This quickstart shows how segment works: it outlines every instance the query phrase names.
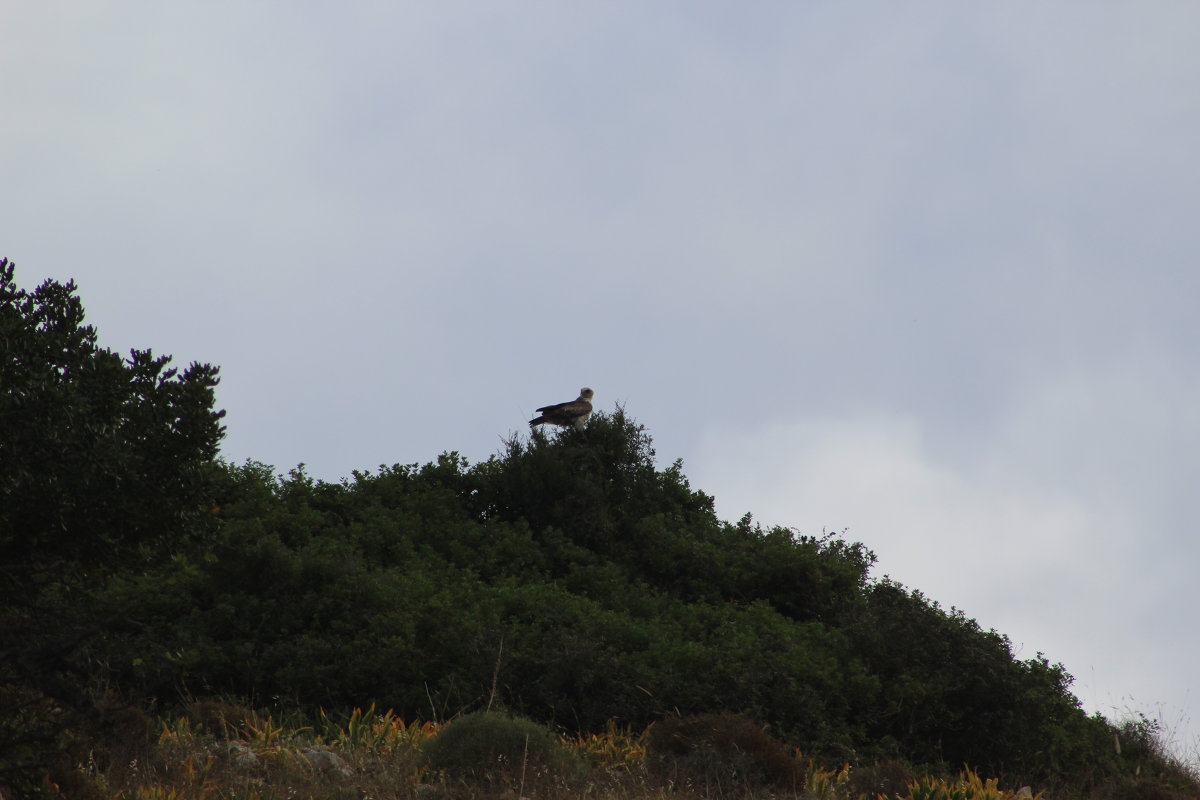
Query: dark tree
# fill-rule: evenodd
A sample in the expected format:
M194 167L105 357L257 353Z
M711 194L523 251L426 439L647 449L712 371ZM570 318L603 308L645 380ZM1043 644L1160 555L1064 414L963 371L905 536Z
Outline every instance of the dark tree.
M27 593L48 581L70 581L167 548L208 510L210 470L224 429L218 422L225 412L212 410L218 368L194 363L181 374L168 366L170 357L156 357L149 350L132 352L127 360L98 345L95 328L83 324L84 310L73 282L47 281L30 293L14 285L14 263L0 259L0 548L3 552L3 595L11 600L13 592Z
M0 258L0 720L0 781L42 767L61 739L59 724L46 722L73 711L94 719L94 695L87 686L101 676L89 648L137 623L122 610L105 605L98 593L107 578L119 571L138 571L188 545L211 509L222 412L213 410L217 368L194 363L181 373L169 366L170 358L135 350L126 359L98 345L96 330L84 323L84 310L73 282L46 281L31 293L16 286L13 262Z

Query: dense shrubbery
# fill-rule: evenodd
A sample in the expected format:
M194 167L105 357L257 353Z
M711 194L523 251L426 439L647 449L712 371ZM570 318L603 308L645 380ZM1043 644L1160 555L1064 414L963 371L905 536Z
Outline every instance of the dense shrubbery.
M424 465L395 465L333 483L314 480L298 468L285 477L263 464L228 465L215 459L219 414L211 411L215 369L196 365L179 377L146 352L124 361L97 347L70 285L47 284L33 296L17 291L4 262L3 413L23 423L0 427L0 539L6 547L0 632L4 633L0 773L38 766L22 754L34 734L52 750L63 734L37 708L81 709L99 689L162 708L187 698L232 697L309 712L378 704L403 716L443 719L496 702L536 721L575 731L599 731L614 722L638 728L676 714L744 714L816 757L867 764L896 758L912 763L974 767L1031 782L1060 778L1097 779L1132 772L1160 756L1131 748L1115 753L1112 725L1081 712L1063 668L1042 658L1015 660L1006 638L893 582L869 577L873 555L860 544L716 518L711 497L690 488L679 463L659 470L647 431L621 411L595 414L586 430L512 438L501 453L474 466L452 452Z
M595 415L586 431L511 441L503 453L476 466L451 453L430 464L386 467L334 485L313 480L298 469L282 479L258 463L225 469L220 530L206 549L163 570L124 577L112 585L113 596L137 611L143 630L110 651L109 663L122 686L151 698L216 692L308 707L347 707L372 701L405 715L446 716L497 698L517 712L573 730L601 730L610 719L641 726L670 713L739 712L772 725L787 740L830 759L900 759L927 764L962 764L1034 778L1074 771L1104 773L1119 767L1107 722L1086 717L1069 691L1070 676L1044 659L1014 660L1007 640L891 581L869 579L872 555L861 545L716 519L710 497L691 489L677 464L659 471L644 430L620 411Z

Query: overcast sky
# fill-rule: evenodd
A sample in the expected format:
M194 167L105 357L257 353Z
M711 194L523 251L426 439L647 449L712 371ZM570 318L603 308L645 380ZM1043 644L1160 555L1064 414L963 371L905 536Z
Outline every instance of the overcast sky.
M221 365L229 460L255 459L332 480L383 464L429 461L447 449L483 461L540 406L593 386L601 410L620 403L651 432L662 464L682 457L686 474L732 521L745 513L810 534L843 530L879 555L875 575L888 575L1011 636L1018 655L1064 662L1086 707L1117 719L1135 708L1161 720L1190 756L1200 743L1198 485L1200 481L1200 6L1193 1L795 2L375 2L11 0L0 6L0 255L17 261L19 285L73 278L104 344L119 351L135 347Z

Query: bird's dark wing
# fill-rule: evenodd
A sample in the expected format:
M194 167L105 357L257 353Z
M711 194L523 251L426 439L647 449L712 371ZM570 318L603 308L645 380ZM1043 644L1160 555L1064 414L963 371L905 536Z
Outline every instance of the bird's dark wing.
M586 401L577 400L555 404L537 409L535 411L548 415L553 415L572 416L584 414L591 411L591 404Z
M577 401L570 401L568 402L558 403L535 409L536 412L541 413L557 413L566 411L568 406L572 405Z

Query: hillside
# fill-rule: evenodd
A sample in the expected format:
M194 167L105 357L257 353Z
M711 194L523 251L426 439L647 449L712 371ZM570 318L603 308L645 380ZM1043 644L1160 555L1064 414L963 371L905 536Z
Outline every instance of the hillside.
M891 581L871 579L872 554L861 544L716 519L711 498L689 486L678 464L656 470L650 438L625 412L595 415L586 431L510 440L504 453L474 466L452 453L427 464L389 467L336 484L314 481L299 471L278 479L262 464L227 467L221 477L219 524L204 548L152 573L122 577L109 588L115 603L137 609L141 630L107 658L114 681L143 699L215 693L315 710L376 704L404 716L442 719L492 702L571 731L602 731L609 720L640 727L671 713L738 712L768 724L782 738L832 761L897 758L916 764L973 765L984 771L1040 778L1066 770L1106 769L1113 758L1112 727L1081 712L1063 669L1044 658L1015 660L1006 638Z
M1133 774L1180 774L1147 741L1145 725L1120 728L1082 711L1063 668L1044 657L1016 659L1007 638L894 582L871 576L873 557L865 544L716 518L711 497L690 487L679 462L660 469L647 431L623 410L595 414L585 430L512 437L500 453L475 465L450 452L429 463L386 466L333 484L258 463L230 464L218 458L221 412L212 410L216 368L194 364L181 374L147 351L123 359L99 347L72 286L49 282L31 294L15 288L11 263L0 262L3 402L0 432L0 537L6 552L0 620L0 787L35 787L108 743L132 736L147 714L167 718L208 698L312 720L374 705L404 719L442 722L485 707L505 708L569 735L644 729L657 721L704 713L742 714L822 764L901 762L944 773L964 766L1020 784L1090 787Z

